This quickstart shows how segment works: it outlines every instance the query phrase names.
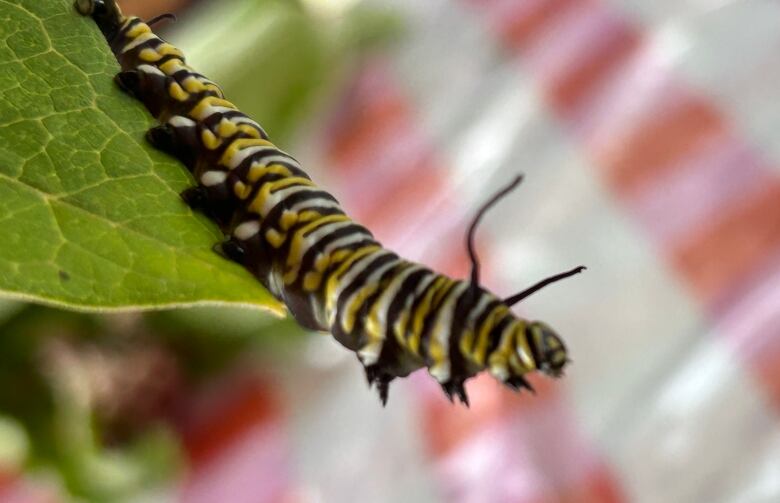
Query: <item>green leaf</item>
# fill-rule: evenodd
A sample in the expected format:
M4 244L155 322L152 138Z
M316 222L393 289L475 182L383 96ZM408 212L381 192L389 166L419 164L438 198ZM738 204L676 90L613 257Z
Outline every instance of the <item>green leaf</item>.
M76 13L70 0L0 0L0 295L87 310L160 307L220 302L249 304L281 313L282 308L245 269L216 255L210 248L222 238L219 230L204 217L192 213L176 194L194 183L182 165L148 146L142 136L154 122L142 105L115 89L112 79L119 67L93 21Z

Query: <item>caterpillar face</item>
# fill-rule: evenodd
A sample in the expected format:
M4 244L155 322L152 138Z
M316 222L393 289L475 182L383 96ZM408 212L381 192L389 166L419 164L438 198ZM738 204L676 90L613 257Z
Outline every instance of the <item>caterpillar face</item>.
M527 330L527 339L536 360L537 368L548 375L555 377L559 377L563 374L563 370L565 366L569 361L566 348L560 337L547 325L542 322L536 321L529 324Z

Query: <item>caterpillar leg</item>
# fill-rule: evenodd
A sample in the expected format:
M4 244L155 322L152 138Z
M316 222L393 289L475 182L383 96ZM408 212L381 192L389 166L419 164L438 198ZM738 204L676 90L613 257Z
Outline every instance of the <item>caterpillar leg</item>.
M223 257L238 263L243 263L244 259L247 256L245 247L238 241L230 237L229 239L217 244L212 248L215 252Z
M395 377L382 370L379 365L369 365L364 368L369 387L376 385L380 400L384 407L387 403L389 391L389 384Z
M462 403L467 407L469 407L469 401L464 386L464 380L450 380L450 381L440 384L447 397L450 401L454 403L454 397L459 398Z
M141 78L138 71L134 70L129 71L123 71L114 76L114 81L121 90L134 97L138 97L141 86Z
M201 186L195 186L186 189L179 194L183 201L192 209L198 211L203 210L208 205L207 190Z
M514 390L520 390L523 388L528 389L531 393L535 394L536 392L532 385L524 378L521 376L513 376L504 382L507 386Z
M167 88L176 82L154 66L146 64L141 64L132 70L122 71L115 76L114 81L121 90L142 102L153 116L159 118L163 110L169 109Z
M163 124L149 129L146 134L146 138L149 143L156 148L172 155L176 155L178 147L174 130L169 124Z
M194 170L196 158L194 154L198 146L196 123L184 117L174 116L165 123L151 128L147 131L146 136L147 141L156 148L171 155L181 161L190 171Z

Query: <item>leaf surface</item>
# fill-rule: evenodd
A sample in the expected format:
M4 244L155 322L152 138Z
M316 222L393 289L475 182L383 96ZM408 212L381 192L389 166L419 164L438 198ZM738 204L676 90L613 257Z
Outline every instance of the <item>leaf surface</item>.
M144 133L154 122L142 105L115 88L112 80L119 67L94 22L74 11L70 0L0 0L0 295L87 310L164 307L218 302L250 304L281 313L283 308L247 271L210 250L222 237L218 229L204 217L192 213L177 195L194 182L181 164L145 144Z

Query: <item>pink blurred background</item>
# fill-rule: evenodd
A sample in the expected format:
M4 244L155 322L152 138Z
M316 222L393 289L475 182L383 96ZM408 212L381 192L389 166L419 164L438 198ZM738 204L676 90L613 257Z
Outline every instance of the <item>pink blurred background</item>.
M185 478L148 501L215 502L570 502L766 502L780 501L780 167L780 6L777 2L590 0L364 0L366 4L392 9L403 19L403 35L382 50L368 52L344 72L331 96L287 148L389 247L452 276L468 274L463 234L475 207L519 171L527 175L523 185L488 216L478 238L486 286L506 295L543 277L583 263L587 273L543 291L516 308L520 315L547 321L566 339L574 364L563 380L532 377L538 395L512 394L484 375L468 383L471 409L449 404L431 378L421 372L392 386L386 409L367 387L357 361L329 337L312 335L297 359L259 369L244 364L191 399L178 424L189 462ZM33 498L24 482L0 482L0 502L59 501ZM149 16L167 10L158 2L127 2L126 10ZM174 26L168 39L178 44Z

